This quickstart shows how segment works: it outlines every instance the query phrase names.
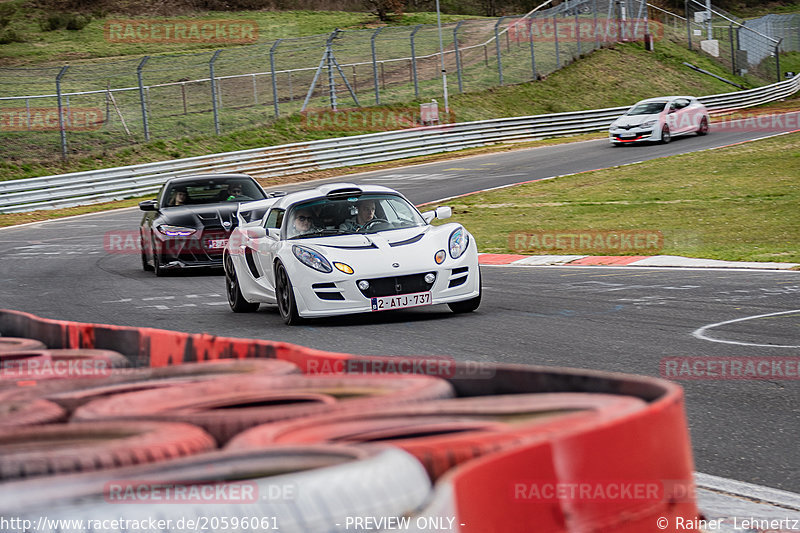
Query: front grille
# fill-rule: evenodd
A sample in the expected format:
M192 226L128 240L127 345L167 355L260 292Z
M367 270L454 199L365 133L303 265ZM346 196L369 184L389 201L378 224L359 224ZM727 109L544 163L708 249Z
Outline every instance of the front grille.
M370 285L368 289L361 291L364 296L368 298L390 296L429 291L434 284L425 282L424 277L427 273L420 273L411 275L377 278L367 279Z

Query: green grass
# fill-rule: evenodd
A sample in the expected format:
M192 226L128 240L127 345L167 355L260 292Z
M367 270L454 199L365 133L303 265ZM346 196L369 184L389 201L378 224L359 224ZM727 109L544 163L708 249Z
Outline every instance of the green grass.
M682 48L677 44L666 41L659 44L656 53L647 52L638 44L624 44L598 51L552 74L542 81L525 83L460 94L454 76L448 77L451 93L450 105L456 122L629 105L640 99L657 95L681 93L701 95L728 92L729 86L713 78L687 69L680 62L687 59L716 73L723 73L722 68L700 55ZM160 139L147 143L133 143L128 147L112 149L103 146L105 136L116 135L124 141L125 137L118 129L114 132L69 132L70 146L95 146L88 156L74 156L66 163L58 160L58 132L21 132L4 134L4 150L6 155L0 163L0 180L6 180L126 165L347 135L369 133L369 129L356 131L316 130L306 127L302 117L294 115L271 122L271 105L255 108L233 109L222 107L223 135L198 135L176 139ZM209 113L179 117L190 131L213 131ZM381 106L378 110L418 110L418 101ZM440 88L435 81L423 83L421 96L424 102ZM127 116L129 126L141 139L136 113ZM159 117L152 117L151 122L155 138L159 137ZM47 157L35 157L34 148L46 153ZM370 102L369 93L362 93L363 103Z
M331 11L269 11L199 12L189 15L170 17L138 17L108 14L93 17L92 21L81 30L74 31L63 29L52 31L42 31L39 24L49 14L30 5L29 0L12 0L4 3L6 11L13 11L6 26L21 35L25 42L3 44L0 66L23 66L58 65L102 58L119 58L170 53L213 51L226 45L203 43L116 43L107 41L104 29L107 21L126 19L161 19L166 18L196 21L211 20L231 20L254 21L258 28L258 43L271 43L280 38L293 38L328 33L336 29L363 29L381 26L373 15L366 13ZM405 26L419 24L436 24L436 13L412 13L398 18L391 25ZM442 15L442 22L450 22L474 17L460 15Z
M800 142L800 132L731 147L665 158L627 166L563 177L460 198L446 204L453 208L454 219L464 224L475 236L481 251L495 253L514 252L508 236L514 232L553 230L657 230L665 236L662 254L740 261L800 262ZM635 250L627 255L640 255Z

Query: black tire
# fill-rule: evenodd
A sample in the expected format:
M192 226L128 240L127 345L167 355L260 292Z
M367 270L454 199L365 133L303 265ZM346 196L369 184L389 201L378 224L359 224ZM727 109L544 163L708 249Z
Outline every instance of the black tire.
M668 144L671 140L671 133L668 125L665 124L662 129L660 142L663 144Z
M706 117L703 117L700 122L699 127L698 125L697 135L699 136L703 136L707 134L709 129L708 121Z
M154 270L153 266L149 264L146 253L143 239L140 239L141 255L142 267L145 272L150 272Z
M163 268L162 263L163 260L161 256L158 252L156 245L153 242L152 252L153 250L153 271L157 277L163 277L167 275L167 271Z
M468 313L476 310L479 306L481 302L482 292L482 279L480 274L480 270L478 270L479 284L479 292L478 296L468 300L450 303L448 305L452 312L457 313Z
M276 297L280 314L282 318L287 325L297 325L301 320L298 313L292 285L285 268L279 261L276 266L276 271L275 275L276 283Z
M223 264L225 275L226 293L229 304L232 311L238 313L244 313L253 312L258 309L260 304L257 302L252 303L247 301L244 297L240 289L231 257L226 253L223 260Z

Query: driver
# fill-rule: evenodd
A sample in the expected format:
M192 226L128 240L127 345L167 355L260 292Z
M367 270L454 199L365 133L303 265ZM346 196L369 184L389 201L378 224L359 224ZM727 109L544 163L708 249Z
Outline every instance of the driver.
M372 199L360 200L356 205L357 211L356 219L347 219L340 225L340 229L347 231L357 231L362 229L371 221L375 220L376 202Z

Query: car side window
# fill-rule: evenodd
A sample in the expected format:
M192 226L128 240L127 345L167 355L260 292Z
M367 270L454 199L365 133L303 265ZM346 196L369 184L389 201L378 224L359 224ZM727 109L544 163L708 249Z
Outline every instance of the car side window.
M267 229L280 229L283 221L285 210L276 208L271 210L268 215L266 220L265 227Z
M688 106L690 102L686 99L680 99L675 102L678 109L682 109Z

